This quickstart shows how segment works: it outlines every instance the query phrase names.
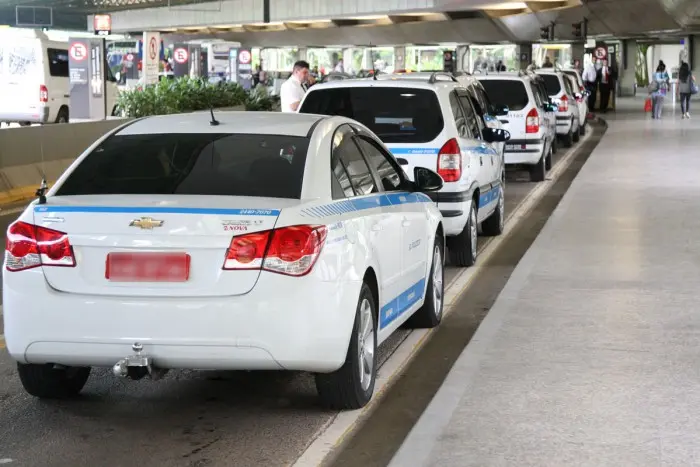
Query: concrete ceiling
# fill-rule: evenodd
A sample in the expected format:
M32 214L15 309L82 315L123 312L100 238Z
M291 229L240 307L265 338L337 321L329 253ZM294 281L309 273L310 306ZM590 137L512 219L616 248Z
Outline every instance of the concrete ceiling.
M560 7L542 11L521 13L505 10L483 11L446 11L442 18L403 22L392 16L388 24L379 25L373 24L347 25L337 20L324 27L306 27L302 25L283 25L275 31L263 31L238 28L227 31L216 30L217 38L265 47L300 45L305 46L380 45L458 43L540 42L540 28L555 22L555 41L573 41L572 24L588 18L588 31L590 37L661 37L682 32L697 25L700 12L700 0L588 0L582 5L571 7ZM192 39L210 37L215 30L176 32L179 39Z

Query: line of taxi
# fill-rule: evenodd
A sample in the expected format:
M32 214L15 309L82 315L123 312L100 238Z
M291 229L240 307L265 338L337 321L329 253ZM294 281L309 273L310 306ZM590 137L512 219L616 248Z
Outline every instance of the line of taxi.
M517 121L510 106L521 103L491 92L486 77L432 73L332 81L312 87L295 115L266 112L211 112L155 116L133 120L104 135L81 154L50 189L40 189L37 197L8 229L3 274L4 336L25 391L38 398L76 397L83 389L93 368L108 367L120 379L160 378L170 370L290 370L314 372L320 400L331 409L357 409L367 404L375 390L378 346L401 327L432 328L442 322L446 257L456 266L470 266L477 261L477 235L500 235L505 223L505 168L516 133L538 127L539 146L543 160L556 144L543 119L555 110L537 87L537 115Z

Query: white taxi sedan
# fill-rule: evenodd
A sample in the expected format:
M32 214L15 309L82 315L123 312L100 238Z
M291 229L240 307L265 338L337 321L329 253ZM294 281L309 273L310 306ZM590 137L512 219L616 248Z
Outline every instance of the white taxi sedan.
M318 391L326 405L339 409L363 407L372 397L377 369L377 346L401 326L434 327L442 320L444 238L441 214L424 192L440 190L443 179L430 169L416 168L413 183L374 134L358 123L342 117L273 113L234 112L213 114L201 113L152 117L133 121L104 136L82 154L42 199L35 200L8 230L3 282L6 343L27 393L42 398L70 397L81 392L92 367L111 367L117 377L159 377L169 369L265 370L276 369L315 372Z

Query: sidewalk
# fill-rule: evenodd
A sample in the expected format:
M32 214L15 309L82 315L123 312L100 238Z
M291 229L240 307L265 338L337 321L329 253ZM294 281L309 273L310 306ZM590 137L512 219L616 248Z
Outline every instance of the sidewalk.
M520 264L439 391L392 461L391 467L449 466L617 466L700 465L700 313L698 309L700 270L700 118L688 121L673 116L668 105L666 118L656 122L643 113L643 97L618 103L618 112L604 115L610 125L607 133Z

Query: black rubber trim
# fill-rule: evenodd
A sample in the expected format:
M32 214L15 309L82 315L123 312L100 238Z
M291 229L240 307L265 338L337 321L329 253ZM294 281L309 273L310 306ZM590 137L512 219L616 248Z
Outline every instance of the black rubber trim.
M317 121L312 124L307 133L307 138L311 138L316 127L323 121L328 118L328 116L324 116L320 118Z
M432 192L426 193L432 201L439 203L454 203L463 202L471 200L471 190L461 192Z
M556 120L559 121L569 121L571 118L572 117L562 116L556 116Z
M443 218L452 218L459 217L463 215L464 215L464 211L460 210L441 210L441 215L442 213Z
M506 145L512 144L521 145L544 144L544 140L542 139L524 139L516 140L512 139L505 142Z
M510 154L517 153L538 153L542 150L540 149L506 149L505 152Z

